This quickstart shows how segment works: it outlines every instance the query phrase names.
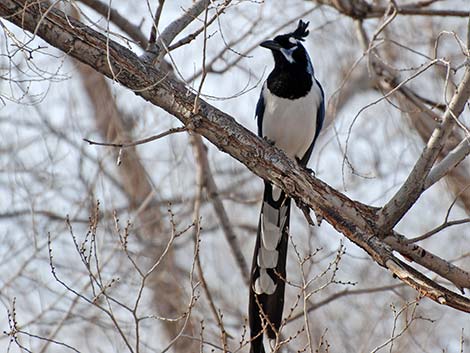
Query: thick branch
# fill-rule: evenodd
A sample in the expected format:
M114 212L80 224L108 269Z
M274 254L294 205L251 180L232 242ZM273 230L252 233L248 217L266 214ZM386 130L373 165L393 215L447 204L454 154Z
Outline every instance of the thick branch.
M393 256L391 252L376 235L378 231L376 227L375 209L351 200L311 175L294 161L288 158L280 151L241 126L230 116L222 112L200 99L198 102L199 110L193 114L195 97L187 87L163 74L162 72L143 62L132 52L75 20L67 19L61 11L50 9L46 16L38 16L46 12L47 6L38 2L30 3L23 0L3 0L0 4L0 15L25 29L35 33L51 44L132 90L143 98L160 107L180 120L187 126L205 137L220 149L240 161L256 174L280 187L296 200L300 200L365 251L379 264L387 268L404 282L415 288L422 294L439 302L463 311L470 312L470 300L440 286Z
M439 156L440 162L433 167L429 173L424 185L425 190L429 188L444 176L455 196L465 209L470 213L470 190L466 190L470 176L469 170L464 163L460 164L470 152L470 143L466 137L462 138L457 129L453 129L452 134L441 151ZM427 141L440 120L440 116L429 108L417 94L407 87L401 87L396 98L398 103L402 110L406 112L412 124L416 131L423 140ZM390 80L379 80L379 83L384 90L389 91L396 86L391 84ZM431 103L431 107L436 105Z
M402 255L407 258L430 270L444 278L449 279L461 291L470 284L470 274L451 263L428 251L418 245L411 243L404 236L394 232L392 236L388 236L383 240Z

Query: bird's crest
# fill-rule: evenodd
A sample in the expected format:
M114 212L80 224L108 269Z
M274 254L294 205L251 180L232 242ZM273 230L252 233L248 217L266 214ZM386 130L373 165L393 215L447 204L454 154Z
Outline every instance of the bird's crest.
M298 26L296 30L295 31L291 33L291 36L297 39L297 40L304 41L306 36L308 36L309 32L308 28L309 22L304 22L301 20L299 20Z

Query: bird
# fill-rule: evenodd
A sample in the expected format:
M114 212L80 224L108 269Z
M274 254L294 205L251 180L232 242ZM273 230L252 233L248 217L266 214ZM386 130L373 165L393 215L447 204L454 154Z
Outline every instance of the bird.
M264 41L259 45L270 50L274 60L274 67L263 84L256 108L258 135L282 150L289 157L297 160L300 166L306 168L314 146L323 124L325 113L324 92L322 86L316 78L310 57L302 43L309 34L308 23L300 19L294 32L278 35L271 40ZM286 264L289 232L291 199L283 190L267 181L264 181L264 190L250 277L249 314L251 353L263 353L274 350L282 318L286 277Z

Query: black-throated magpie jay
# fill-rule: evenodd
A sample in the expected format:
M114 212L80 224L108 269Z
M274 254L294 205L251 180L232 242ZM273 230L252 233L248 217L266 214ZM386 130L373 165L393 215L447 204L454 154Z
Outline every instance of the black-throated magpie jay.
M294 32L277 36L272 40L265 41L259 45L271 50L275 64L274 68L263 85L260 97L256 107L256 115L258 126L258 135L270 141L285 152L289 156L296 159L302 166L306 166L323 123L325 111L323 89L315 77L313 67L308 54L301 42L309 34L308 23L300 20L297 28ZM271 340L275 340L281 323L283 309L286 273L286 264L291 200L282 190L266 181L251 272L249 309L251 338L251 353L266 353L263 337L264 332Z

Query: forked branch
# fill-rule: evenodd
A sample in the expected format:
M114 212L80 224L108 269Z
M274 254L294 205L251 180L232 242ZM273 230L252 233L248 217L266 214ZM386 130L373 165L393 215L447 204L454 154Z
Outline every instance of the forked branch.
M300 200L352 241L367 252L378 264L388 269L401 280L414 288L422 295L444 304L462 311L470 312L470 300L439 285L394 256L390 248L378 236L380 230L377 226L376 209L350 199L311 175L292 160L286 157L283 152L236 123L235 119L200 99L197 112L194 111L195 94L183 84L172 79L157 69L139 59L133 52L79 22L65 17L62 11L51 9L41 18L38 13L46 13L47 7L44 3L21 0L3 0L0 4L0 15L24 29L35 33L50 44L81 61L133 91L137 94L176 117L186 126L203 136L220 149L240 161L256 174L280 187L296 200ZM457 102L452 105L448 114L458 114L461 100L456 98ZM468 89L466 82L462 88L466 91L456 96L463 97ZM470 283L465 283L462 287L470 288Z

